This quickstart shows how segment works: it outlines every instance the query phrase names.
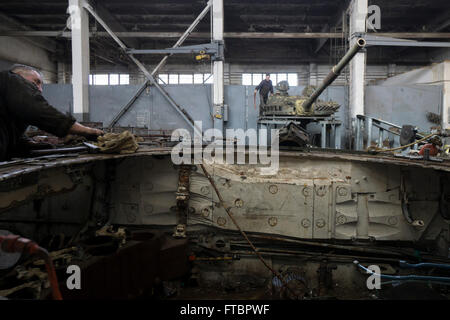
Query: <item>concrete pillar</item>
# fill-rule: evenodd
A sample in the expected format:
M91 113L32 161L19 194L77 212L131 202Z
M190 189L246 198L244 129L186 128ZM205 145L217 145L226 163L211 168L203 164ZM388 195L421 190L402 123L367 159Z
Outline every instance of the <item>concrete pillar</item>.
M349 101L350 115L353 123L357 114L364 114L364 95L366 63L366 51L359 51L350 62L350 80L349 93L350 97ZM350 5L350 48L356 43L356 36L353 34L360 32L366 32L366 19L368 11L368 0L353 0Z
M443 130L448 129L450 130L450 61L448 60L447 60L443 62L443 98L442 123L441 125Z
M224 94L224 61L214 61L213 66L213 102L214 108L213 112L214 116L214 128L219 130L223 133L223 116ZM212 23L213 21L212 29L213 41L224 41L224 15L223 0L213 0L212 13Z
M73 96L74 100L73 105L73 112L79 120L89 121L89 76L90 68L89 45L89 18L88 13L83 7L84 0L69 0L69 6L68 11L71 16L72 44L72 76Z

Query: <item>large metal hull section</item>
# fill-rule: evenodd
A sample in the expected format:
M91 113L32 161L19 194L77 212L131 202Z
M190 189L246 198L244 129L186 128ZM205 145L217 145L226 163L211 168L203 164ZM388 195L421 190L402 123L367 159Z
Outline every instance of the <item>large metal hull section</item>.
M445 174L429 169L407 168L386 164L370 164L358 162L337 160L311 160L292 157L281 157L278 175L268 176L261 174L261 167L256 165L235 165L211 164L206 166L226 204L232 207L232 212L240 227L246 231L265 233L308 239L343 239L348 240L363 239L416 241L420 239L435 239L446 224L439 213L440 182ZM114 224L176 225L176 204L175 195L179 170L167 159L126 159L117 168L117 178L114 187ZM212 187L198 166L191 170L188 225L203 225L232 230L237 230L219 201ZM409 213L413 219L424 221L424 227L414 227L406 220L402 207L401 181L403 176L409 196Z
M449 213L443 212L442 199L449 199L449 188L442 187L449 184L449 173L444 170L440 170L379 160L374 162L355 160L356 155L330 156L326 154L313 157L305 153L284 153L280 158L280 166L276 175L269 176L261 174L261 165L240 165L210 164L206 166L225 202L229 206L239 226L245 231L308 239L322 239L396 241L419 241L448 239L448 225L442 216ZM39 169L35 167L3 175L0 193L0 223L2 229L8 229L24 235L42 234L42 225L49 234L64 233L76 233L86 219L96 220L98 225L108 222L116 225L173 227L178 224L176 196L178 185L180 167L173 164L167 151L158 155L144 154L131 156L99 157L90 157L76 163L61 162L60 166ZM192 166L189 178L189 192L187 222L187 234L197 227L213 227L219 230L237 230L220 204L212 186L198 166ZM408 198L409 216L414 220L422 220L424 225L420 227L413 226L408 222L402 209L402 199L405 192Z

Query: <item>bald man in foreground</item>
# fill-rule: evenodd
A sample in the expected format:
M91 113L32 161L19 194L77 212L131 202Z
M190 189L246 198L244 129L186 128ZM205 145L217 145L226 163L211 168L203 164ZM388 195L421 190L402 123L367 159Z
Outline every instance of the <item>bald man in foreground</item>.
M0 72L0 161L9 160L13 157L22 156L26 139L24 136L25 131L30 124L59 137L63 137L69 134L76 134L86 136L97 136L104 133L100 130L87 127L80 124L74 119L72 115L66 115L51 106L42 95L42 88L43 82L41 74L35 69L31 67L23 65L15 65L8 71Z

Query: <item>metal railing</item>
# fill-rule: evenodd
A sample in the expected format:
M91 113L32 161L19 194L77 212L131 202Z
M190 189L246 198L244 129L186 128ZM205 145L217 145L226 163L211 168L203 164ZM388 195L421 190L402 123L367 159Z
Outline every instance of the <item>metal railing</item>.
M354 145L356 150L365 150L375 142L378 147L383 148L383 143L387 137L389 140L389 145L385 148L394 148L400 146L400 134L402 127L384 120L363 115L357 115L355 124L356 132L355 143ZM419 134L415 134L418 138L422 138L423 136ZM415 145L413 149L417 149L417 145ZM378 138L373 142L374 137Z

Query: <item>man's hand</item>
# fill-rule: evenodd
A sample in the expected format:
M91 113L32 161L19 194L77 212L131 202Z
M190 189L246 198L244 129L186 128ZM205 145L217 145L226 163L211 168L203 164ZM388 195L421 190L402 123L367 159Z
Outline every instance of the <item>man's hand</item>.
M104 134L104 131L103 131L99 129L94 128L90 128L89 127L90 131L89 135L94 135L99 136Z
M95 128L92 128L84 126L77 122L75 122L72 126L69 131L69 133L74 134L76 134L84 136L97 136L102 135L105 133L103 131Z

